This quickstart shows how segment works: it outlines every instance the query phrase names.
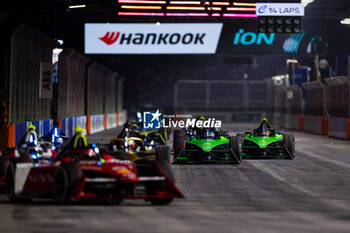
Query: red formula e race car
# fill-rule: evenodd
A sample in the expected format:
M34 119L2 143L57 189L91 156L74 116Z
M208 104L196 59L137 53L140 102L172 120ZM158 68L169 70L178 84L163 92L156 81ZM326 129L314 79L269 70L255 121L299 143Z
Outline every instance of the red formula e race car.
M156 205L164 205L170 203L174 198L183 197L182 193L178 190L167 174L168 170L163 165L168 163L159 163L154 167L150 167L149 173L143 173L142 176L138 175L136 164L130 161L119 160L112 156L101 152L94 144L88 145L87 141L81 129L76 129L76 134L63 145L61 152L57 155L51 156L44 156L38 152L38 145L29 144L26 150L17 148L10 151L6 156L8 158L6 166L4 182L6 191L10 200L15 200L21 198L27 198L31 199L42 198L52 198L62 203L74 200L117 200L141 198ZM168 157L163 152L169 153L169 150L157 150L158 157Z

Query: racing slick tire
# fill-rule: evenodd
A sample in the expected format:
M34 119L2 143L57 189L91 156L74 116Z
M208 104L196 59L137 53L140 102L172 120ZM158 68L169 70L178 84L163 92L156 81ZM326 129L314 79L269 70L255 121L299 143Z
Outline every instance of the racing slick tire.
M17 200L16 196L15 195L15 169L13 164L11 162L6 168L5 186L6 192L7 195L10 202L13 202Z
M174 162L179 155L184 151L185 147L185 139L184 132L181 130L178 130L174 131L173 145L174 153Z
M295 155L295 139L293 135L291 134L285 134L284 137L284 146L286 150L287 155L286 158L287 159L294 159Z
M231 159L232 157L232 163L236 164L240 164L242 161L242 137L238 136L230 136L230 149L232 154Z
M175 179L172 171L170 165L170 150L169 146L157 146L156 149L156 158L162 165L164 169L164 172L172 182L175 182Z
M4 155L1 155L0 158L0 192L1 194L6 193L5 184L4 186L6 174L6 168L8 164L8 157Z
M55 175L54 192L56 200L60 203L67 203L70 199L80 179L82 173L81 169L78 164L73 162L68 162L70 163L62 163L61 165L56 171Z
M156 149L156 157L157 161L161 164L162 169L160 169L162 174L166 175L170 181L174 183L175 179L172 171L170 165L170 150L169 146L157 146ZM150 201L152 205L166 205L172 202L174 198L150 198L149 201ZM157 189L158 185L165 185L163 184L159 184L156 186L150 186L147 188L152 194L154 191L154 189Z
M168 140L167 129L163 128L162 127L159 131L159 133L166 142Z

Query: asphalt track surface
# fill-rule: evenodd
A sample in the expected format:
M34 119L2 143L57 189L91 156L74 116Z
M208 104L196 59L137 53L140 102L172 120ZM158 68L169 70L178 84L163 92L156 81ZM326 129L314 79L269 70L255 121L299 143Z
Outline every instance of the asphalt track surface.
M350 232L350 142L301 132L293 132L296 137L296 158L292 160L246 160L240 165L173 165L177 185L187 198L176 200L168 206L152 206L142 200L133 200L125 201L120 205L113 205L82 203L67 205L59 205L49 201L38 201L26 203L10 204L4 196L0 198L0 233L21 232L42 233L51 232L58 233L119 232L176 233L180 232L203 233L236 232L280 232ZM105 143L121 129L116 129L90 136L89 141L98 141L102 138ZM245 125L227 125L232 133L242 130Z

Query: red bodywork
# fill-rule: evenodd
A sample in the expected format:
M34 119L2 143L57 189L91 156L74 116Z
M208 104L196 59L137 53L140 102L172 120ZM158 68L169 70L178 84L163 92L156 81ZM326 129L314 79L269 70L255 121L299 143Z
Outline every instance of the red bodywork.
M88 200L129 199L141 198L145 199L152 198L180 198L184 197L171 180L167 177L161 164L157 164L157 175L138 177L136 164L129 161L118 160L108 154L104 154L97 158L93 149L76 149L69 152L75 155L82 154L86 157L92 159L81 159L75 163L79 176L78 181L70 198L72 200ZM21 176L25 181L21 190L16 192L16 197L37 198L54 198L55 178L57 169L63 164L72 162L73 157L67 156L61 157L58 155L49 160L35 162L26 154L12 152L5 155L9 158L8 163L14 164L16 176L23 173L27 177ZM146 187L152 187L152 193L135 191L140 187Z

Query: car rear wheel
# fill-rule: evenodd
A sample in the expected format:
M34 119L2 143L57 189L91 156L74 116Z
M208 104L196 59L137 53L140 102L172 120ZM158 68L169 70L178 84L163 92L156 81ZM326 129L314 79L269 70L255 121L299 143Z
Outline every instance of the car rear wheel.
M54 191L56 200L60 203L65 203L69 201L73 193L75 188L79 181L81 172L79 166L75 163L63 163L56 171L55 178Z
M242 137L238 136L231 136L230 139L230 148L232 156L231 155L232 163L236 164L240 164L242 161Z
M15 191L15 173L14 166L11 164L9 164L6 169L5 185L6 189L6 193L8 197L9 201L13 202L14 201L16 200Z
M3 184L5 183L6 173L6 168L8 164L8 157L4 155L0 156L0 193L5 193L6 191L6 189L4 185Z
M168 181L164 181L146 185L147 194L154 195L159 191L166 190L168 185L169 184L166 184L169 180L174 183L175 179L172 171L170 165L170 148L167 146L157 146L156 149L156 157L159 165L158 166L160 173L160 175L165 175L168 177ZM147 200L150 201L152 205L166 205L172 202L174 198L151 198Z
M173 144L174 154L174 161L176 161L177 157L178 157L182 154L184 150L185 140L184 132L179 130L175 131L174 132L174 140Z
M157 161L159 161L164 169L164 172L167 177L173 182L175 182L175 179L172 171L170 165L170 150L169 146L157 146L156 149L156 155Z
M285 158L289 159L293 159L295 156L295 139L293 135L291 134L285 134L284 137L284 145L287 153L287 157Z

